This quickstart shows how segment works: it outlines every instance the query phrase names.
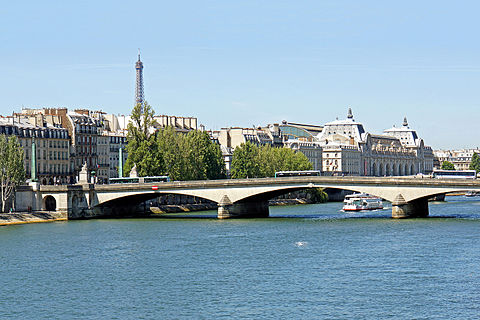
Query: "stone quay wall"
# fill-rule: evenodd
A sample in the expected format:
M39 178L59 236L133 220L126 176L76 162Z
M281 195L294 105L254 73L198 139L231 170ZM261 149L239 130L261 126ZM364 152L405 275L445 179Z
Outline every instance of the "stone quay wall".
M64 221L68 220L67 213L55 212L38 212L32 213L24 212L16 213L0 213L0 226L13 225L33 223L39 223L60 221Z

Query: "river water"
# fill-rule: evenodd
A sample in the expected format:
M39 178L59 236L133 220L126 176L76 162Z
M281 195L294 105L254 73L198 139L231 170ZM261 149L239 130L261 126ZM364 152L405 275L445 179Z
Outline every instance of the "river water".
M156 219L108 219L0 227L0 319L422 319L479 319L480 312L480 198L447 197L447 203L430 203L430 218L393 221L390 208L376 212L349 214L340 212L341 203L336 203L270 208L271 217L266 219L214 220L215 212L196 213L197 218L175 217Z

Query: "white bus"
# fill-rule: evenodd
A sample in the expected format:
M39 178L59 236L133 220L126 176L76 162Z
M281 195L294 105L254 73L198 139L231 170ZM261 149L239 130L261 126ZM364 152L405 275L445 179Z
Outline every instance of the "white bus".
M306 170L304 171L281 171L275 172L275 178L279 177L283 177L302 176L319 176L321 175L320 171L316 170Z
M442 179L476 179L476 171L474 170L446 170L434 169L433 172L433 178Z

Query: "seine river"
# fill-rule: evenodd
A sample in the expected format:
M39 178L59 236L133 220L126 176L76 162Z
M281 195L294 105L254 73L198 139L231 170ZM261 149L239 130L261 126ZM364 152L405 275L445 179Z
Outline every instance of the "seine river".
M390 218L391 209L359 214L340 213L341 203L280 207L270 207L271 217L266 219L216 220L213 212L196 213L197 218L175 217L156 219L127 219L79 221L0 227L0 319L478 319L480 315L480 198L447 197L447 203L430 203L430 219L394 220Z

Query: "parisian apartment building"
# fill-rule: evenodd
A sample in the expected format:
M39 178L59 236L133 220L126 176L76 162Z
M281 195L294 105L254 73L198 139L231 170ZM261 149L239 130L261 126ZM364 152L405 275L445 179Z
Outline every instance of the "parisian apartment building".
M42 108L40 109L23 109L19 112L7 117L0 117L0 133L17 136L24 151L27 178L31 177L32 155L32 144L35 144L37 180L42 184L47 185L77 183L81 169L86 165L89 182L108 183L108 179L112 177L118 177L118 158L119 148L126 148L126 127L111 124L118 119L116 115L108 115L104 112L85 109L69 110L65 108ZM123 152L124 161L126 161L127 153ZM117 163L113 163L111 159L116 159ZM117 129L113 132L111 128Z
M24 162L27 178L31 178L33 150L35 150L36 179L44 185L70 184L78 182L80 172L85 166L87 170L88 181L98 183L108 183L109 179L119 177L119 163L125 163L128 156L126 149L127 143L127 128L131 120L130 116L109 114L101 111L85 109L49 108L23 108L20 112L4 117L0 116L0 134L15 135L24 151ZM172 125L178 133L186 133L197 128L197 118L176 116L158 115L155 119L151 132Z

